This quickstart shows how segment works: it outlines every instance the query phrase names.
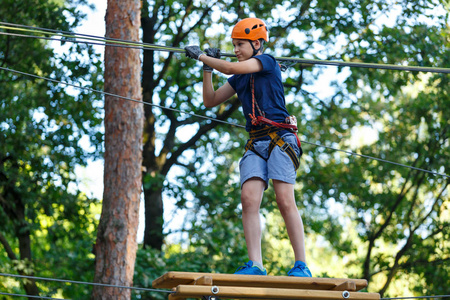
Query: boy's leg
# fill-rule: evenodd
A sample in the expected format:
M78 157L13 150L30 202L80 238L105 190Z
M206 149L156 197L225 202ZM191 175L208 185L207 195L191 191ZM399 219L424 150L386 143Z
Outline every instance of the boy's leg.
M277 204L284 220L286 225L287 230L294 253L296 261L306 262L305 250L304 233L304 229L301 217L298 210L295 200L294 191L294 185L292 184L277 180L273 180L273 186L275 191Z
M266 185L265 181L259 178L251 178L242 185L241 195L242 211L242 219L245 238L247 246L248 254L250 260L260 263L262 265L261 243L261 239L260 208L264 190Z

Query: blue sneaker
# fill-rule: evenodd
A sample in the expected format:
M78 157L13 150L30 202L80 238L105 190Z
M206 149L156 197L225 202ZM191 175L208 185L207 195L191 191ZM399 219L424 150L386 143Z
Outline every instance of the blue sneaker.
M240 266L236 271L234 274L245 275L267 275L267 273L266 269L261 269L257 266L253 266L253 262L252 261L248 261L244 266Z
M288 276L305 277L312 277L311 273L305 262L300 261L296 261L294 267L288 272Z

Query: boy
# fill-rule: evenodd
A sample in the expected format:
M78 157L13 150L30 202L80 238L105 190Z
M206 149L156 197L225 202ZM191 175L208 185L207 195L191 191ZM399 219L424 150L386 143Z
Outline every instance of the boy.
M220 60L220 51L216 49L206 49L207 55L197 46L186 46L186 56L203 62L203 104L209 108L219 105L237 93L242 104L246 122L246 129L250 134L245 153L240 162L242 218L249 259L245 265L238 268L235 274L258 275L268 275L262 263L261 244L261 228L259 212L264 190L268 188L268 182L271 178L275 192L277 204L283 217L295 256L295 265L287 274L291 276L312 277L305 260L304 231L302 221L296 205L294 194L294 186L301 148L297 136L289 128L296 127L285 123L290 118L286 108L280 68L274 57L263 53L264 42L268 42L268 31L264 22L256 18L247 18L238 22L233 29L231 37L238 63ZM224 85L215 91L212 82L212 68L231 76Z

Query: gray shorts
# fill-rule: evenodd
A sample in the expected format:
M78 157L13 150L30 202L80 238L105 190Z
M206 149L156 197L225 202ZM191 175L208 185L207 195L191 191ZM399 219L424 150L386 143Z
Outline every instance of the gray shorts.
M266 159L264 159L249 149L241 159L239 164L240 174L240 181L241 187L248 179L256 177L265 181L267 190L269 179L279 180L284 182L294 184L296 177L296 172L294 164L290 158L279 146L275 146L268 158L268 155L270 140L260 140L253 143L255 151L256 151ZM300 150L297 144L297 140L294 134L289 133L282 136L284 141L290 144L298 156L300 155Z

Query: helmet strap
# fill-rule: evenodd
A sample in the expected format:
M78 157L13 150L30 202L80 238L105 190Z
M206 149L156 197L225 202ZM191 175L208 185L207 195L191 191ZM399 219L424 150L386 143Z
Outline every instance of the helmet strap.
M257 49L256 50L251 40L249 40L249 42L253 50L253 56L257 55L257 53L261 51L263 47L261 47Z

